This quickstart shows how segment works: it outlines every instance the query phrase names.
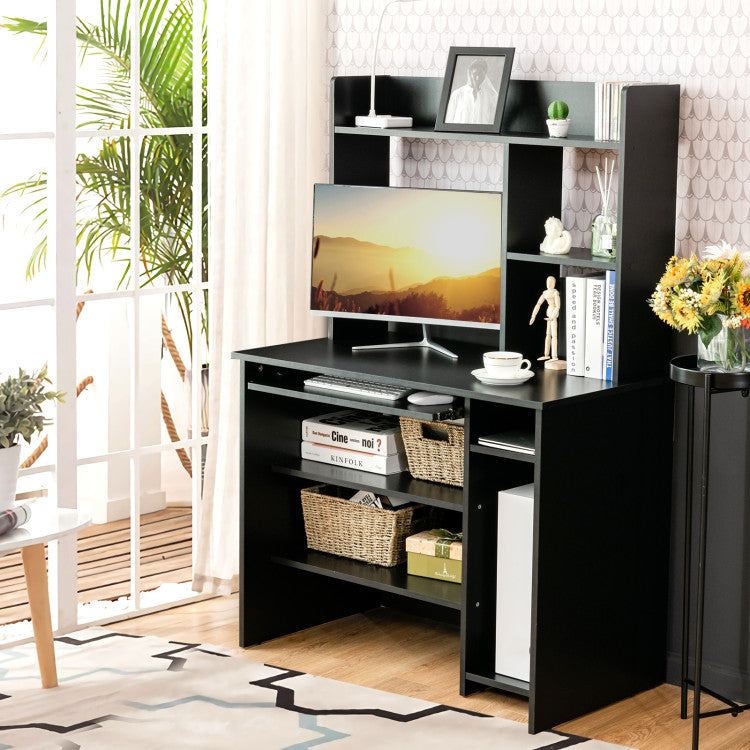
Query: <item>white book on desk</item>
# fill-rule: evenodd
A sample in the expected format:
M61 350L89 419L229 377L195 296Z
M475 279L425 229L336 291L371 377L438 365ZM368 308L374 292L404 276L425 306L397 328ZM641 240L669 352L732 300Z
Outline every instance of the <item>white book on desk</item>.
M614 353L614 326L615 304L615 270L608 270L605 274L605 284L603 334L603 378L608 381L612 381L613 375Z
M585 376L599 379L603 378L604 356L604 317L605 287L605 278L589 277L586 280L585 335L584 372Z
M566 327L566 349L567 375L585 376L584 364L585 326L586 278L577 276L568 276L565 280L566 284L565 305Z

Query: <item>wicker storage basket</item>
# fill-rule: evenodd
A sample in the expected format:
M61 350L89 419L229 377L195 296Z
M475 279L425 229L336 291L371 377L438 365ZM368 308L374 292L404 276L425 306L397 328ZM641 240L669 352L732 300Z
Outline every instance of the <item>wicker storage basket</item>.
M407 456L410 473L416 478L462 487L464 478L464 427L460 425L426 421L413 418L401 417L400 422L402 436Z
M301 500L308 547L323 552L388 567L403 563L406 559L405 538L427 526L427 508L422 505L414 505L394 510L362 505L335 495L341 491L330 485L319 485L301 490ZM350 496L353 491L345 490Z

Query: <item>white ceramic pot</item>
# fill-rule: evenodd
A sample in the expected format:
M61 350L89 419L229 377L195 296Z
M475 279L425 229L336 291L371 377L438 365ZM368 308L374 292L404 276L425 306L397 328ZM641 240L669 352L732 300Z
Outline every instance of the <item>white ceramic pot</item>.
M0 448L0 511L6 510L13 505L15 500L21 445L17 444L7 448Z
M559 137L563 138L567 136L570 120L566 119L562 120L558 119L547 119L546 121L548 128L550 137Z

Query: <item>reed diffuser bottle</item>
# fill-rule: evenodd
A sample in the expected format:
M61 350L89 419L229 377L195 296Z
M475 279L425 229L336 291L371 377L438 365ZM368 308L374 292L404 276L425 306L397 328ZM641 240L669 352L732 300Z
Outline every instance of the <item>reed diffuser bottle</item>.
M609 160L605 158L604 176L603 181L597 164L596 169L597 180L602 200L602 210L593 220L591 229L592 235L592 242L591 247L592 255L612 258L616 257L617 243L617 223L615 214L610 208L609 203L614 166L614 159L610 167Z

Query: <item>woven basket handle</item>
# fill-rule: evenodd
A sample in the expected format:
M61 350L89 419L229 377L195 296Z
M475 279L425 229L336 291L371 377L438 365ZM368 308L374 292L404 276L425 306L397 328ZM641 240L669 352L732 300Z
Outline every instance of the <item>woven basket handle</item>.
M422 438L428 440L443 442L445 442L449 445L456 445L456 440L455 431L450 430L449 425L444 425L438 422L436 423L421 422L420 425ZM426 434L425 433L426 428L428 432L432 430L432 435ZM446 439L441 439L444 435Z

